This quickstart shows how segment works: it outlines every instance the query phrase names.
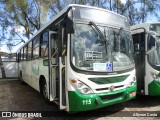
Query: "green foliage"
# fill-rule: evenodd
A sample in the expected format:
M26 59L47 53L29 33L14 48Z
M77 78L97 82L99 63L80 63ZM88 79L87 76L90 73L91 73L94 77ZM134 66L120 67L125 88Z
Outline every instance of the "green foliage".
M5 19L1 17L0 18L3 24L8 27L10 27L12 28L11 32L13 36L14 35L13 33L17 31L14 31L14 29L16 26L20 26L24 27L25 31L24 35L28 38L29 38L31 33L32 35L34 31L40 29L41 25L45 23L46 22L49 11L49 5L51 4L52 0L44 0L46 1L40 0L6 0L2 0L3 7L5 10Z
M13 36L17 35L20 37L19 33L16 33L15 27L19 26L23 27L26 31L22 34L28 38L36 31L40 29L43 24L47 22L47 21L61 10L66 6L70 4L80 4L94 6L107 9L118 13L125 16L129 19L131 25L132 25L147 21L150 16L156 16L160 21L160 16L158 15L160 6L158 0L126 0L126 3L122 2L122 0L1 0L0 2L1 6L0 13L0 40L6 40L10 38L13 38ZM9 36L8 30L9 28L10 32ZM10 37L5 36L6 34Z

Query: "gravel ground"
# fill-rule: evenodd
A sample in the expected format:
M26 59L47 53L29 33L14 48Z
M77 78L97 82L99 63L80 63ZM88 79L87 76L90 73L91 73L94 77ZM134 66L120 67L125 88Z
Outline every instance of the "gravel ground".
M0 80L0 114L4 111L19 111L17 112L26 111L30 111L34 112L41 111L39 112L46 111L45 114L53 114L54 117L38 118L24 118L22 119L33 120L41 120L48 119L46 120L57 119L55 120L62 119L77 119L81 120L83 119L94 120L92 119L101 120L125 120L123 119L132 120L136 120L134 119L143 120L160 120L160 95L159 97L155 97L145 96L138 95L136 99L123 103L121 103L103 108L95 110L73 114L69 114L64 111L59 111L57 105L53 103L49 104L49 105L45 103L41 95L35 90L29 86L27 85L21 85L19 80ZM20 120L23 118L19 118L15 117L9 119L13 120ZM0 118L0 120L8 120L8 118ZM155 116L157 115L158 117Z

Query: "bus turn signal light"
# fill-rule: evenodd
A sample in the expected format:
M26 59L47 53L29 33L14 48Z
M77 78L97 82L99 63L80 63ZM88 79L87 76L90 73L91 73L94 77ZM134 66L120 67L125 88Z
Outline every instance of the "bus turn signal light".
M72 78L71 83L75 84L77 81L78 80L73 79Z

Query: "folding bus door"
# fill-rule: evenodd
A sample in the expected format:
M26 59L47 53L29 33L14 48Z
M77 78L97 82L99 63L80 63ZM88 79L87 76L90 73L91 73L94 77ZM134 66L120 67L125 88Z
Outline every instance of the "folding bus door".
M145 32L140 32L142 33L134 34L133 35L134 50L134 54L135 66L136 70L137 84L137 91L141 93L145 92L144 91L144 87L145 71Z
M63 46L65 42L63 42L64 36L64 31L65 29L61 27L57 28L59 29L58 32L50 31L49 32L49 70L50 76L49 74L50 80L49 79L50 89L50 94L52 97L53 101L59 104L59 108L62 109L66 109L66 93L65 82L66 74L65 65L66 61L65 56L66 52L66 48L64 47Z

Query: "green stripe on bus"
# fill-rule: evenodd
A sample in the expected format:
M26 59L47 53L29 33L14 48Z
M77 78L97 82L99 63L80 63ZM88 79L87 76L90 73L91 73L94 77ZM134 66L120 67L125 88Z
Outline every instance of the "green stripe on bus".
M91 78L87 78L93 82L95 82L97 84L105 84L116 83L124 81L129 75L123 75L125 76L111 77L105 77Z
M68 91L69 103L69 112L74 113L82 111L86 111L95 109L100 108L111 105L118 103L127 101L131 99L134 99L135 97L136 96L130 97L129 94L131 92L136 91L136 85L135 85L132 87L121 90L114 91L108 92L97 94L87 94L89 95L80 94L79 92L75 91ZM123 93L120 97L109 100L106 100L104 101L101 99L102 97L103 96L119 94L119 93Z
M160 82L158 82L154 80L155 81L153 81L148 85L149 95L152 96L156 96L160 95Z

